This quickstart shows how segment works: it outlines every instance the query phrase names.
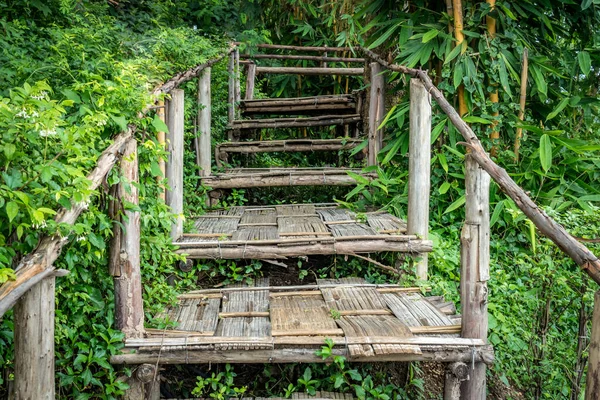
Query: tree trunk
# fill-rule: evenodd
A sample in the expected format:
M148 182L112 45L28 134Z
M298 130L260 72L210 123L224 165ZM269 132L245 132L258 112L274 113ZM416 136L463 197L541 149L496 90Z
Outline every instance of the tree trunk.
M596 291L594 298L594 307L592 320L591 339L589 349L589 355L587 376L586 383L585 400L595 400L600 399L600 291Z

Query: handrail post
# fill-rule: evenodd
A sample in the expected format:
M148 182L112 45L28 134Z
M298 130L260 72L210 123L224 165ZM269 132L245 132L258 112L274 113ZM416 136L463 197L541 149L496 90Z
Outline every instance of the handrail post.
M116 197L112 214L118 214L114 218L120 219L120 223L115 223L113 229L114 237L111 242L109 264L110 274L114 277L115 299L115 313L116 327L122 331L127 337L141 337L144 332L144 315L142 295L140 256L140 238L141 234L140 219L140 211L131 209L124 209L125 204L139 205L139 195L137 185L139 181L138 172L137 142L133 139L126 145L120 165L123 180L117 186L115 192Z
M198 103L199 107L198 116L198 164L201 168L200 175L202 177L211 175L211 68L206 68L202 73L198 82Z
M385 79L383 74L381 64L374 62L370 64L370 86L368 118L368 165L371 166L377 165L377 155L382 147L382 143L383 129L378 129L384 118L385 114L385 99L384 95L385 89Z
M228 124L231 126L235 118L235 102L236 98L235 83L235 52L231 51L229 55L228 68ZM228 132L228 138L231 142L233 139L233 131L230 129Z
M166 172L169 189L166 195L166 204L171 207L172 212L177 215L176 220L171 229L171 239L175 241L183 235L183 170L184 144L184 91L180 89L174 89L171 93L171 99L168 103L168 146L169 154Z
M489 244L490 240L489 199L490 177L477 163L469 153L465 158L465 221L461 235L461 280L462 332L461 337L487 340L488 323L487 310L488 292L487 283L490 273L490 261ZM476 362L470 373L470 379L462 383L461 392L461 399L478 400L486 399L486 365L482 362Z
M411 235L416 235L423 239L428 239L429 217L431 138L431 97L419 79L412 78L410 82L409 141L409 158L407 233ZM416 277L421 280L427 280L428 264L427 253L419 254L419 259L416 263Z

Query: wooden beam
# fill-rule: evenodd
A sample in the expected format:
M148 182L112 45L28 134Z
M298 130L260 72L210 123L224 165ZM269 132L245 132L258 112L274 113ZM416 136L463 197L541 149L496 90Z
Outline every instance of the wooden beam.
M198 125L199 145L197 149L198 153L198 159L201 170L200 171L200 176L203 177L211 174L211 92L211 69L207 68L202 73L198 82L198 103L200 108L198 114Z
M15 399L26 399L55 400L54 320L55 314L55 276L50 276L38 283L22 296L15 306L14 311L14 325L15 367L14 393Z
M293 60L306 60L311 61L334 62L357 62L362 63L367 60L363 58L341 57L320 56L302 55L291 55L269 54L243 54L239 57L247 59L270 59Z
M156 110L156 114L163 123L166 123L166 107L164 101L159 101L158 106ZM166 164L164 159L160 158L158 161L160 172L161 170L161 176L156 178L159 182L166 178ZM166 150L166 132L157 132L157 139L158 143L162 150ZM161 189L159 193L159 196L164 202L166 198L166 188L162 185L160 185Z
M239 105L241 101L241 75L239 59L239 49L237 48L233 51L234 57L234 71L235 93L235 106L234 104L235 110L234 117L239 120L240 116L240 110Z
M257 48L273 49L284 50L305 51L314 52L339 52L352 51L352 48L348 47L339 47L317 46L303 46L287 45L265 44L258 44Z
M166 201L167 205L171 208L172 212L177 215L176 220L171 229L171 237L174 241L183 234L183 169L184 147L184 91L180 89L174 89L171 93L172 97L168 104L168 126L169 130L168 139L168 159L166 172L169 189L167 192Z
M31 288L46 277L52 275L55 271L53 264L59 256L62 249L69 239L68 235L62 236L57 235L53 236L42 236L35 250L23 258L15 269L16 279L5 282L0 288L0 317L15 304L18 299ZM121 133L115 137L113 142L101 155L98 159L96 166L86 178L90 181L89 190L93 191L98 188L119 157L119 153L126 143L133 137L134 127L130 126L127 131ZM72 202L70 209L61 208L55 218L57 224L73 225L78 217L89 205L85 202Z
M310 75L343 75L356 76L363 75L364 71L364 68L330 68L308 67L305 68L301 67L256 67L256 74L287 74Z
M461 235L461 280L460 284L462 313L462 330L461 337L487 340L488 319L487 314L487 307L488 297L487 283L489 277L489 197L490 177L474 160L468 153L465 159L465 222ZM470 380L462 382L461 398L467 400L483 400L486 396L486 365L482 363L475 363L470 375Z
M394 242L382 240L338 241L330 241L326 243L315 240L315 242L299 243L293 246L269 245L254 245L249 240L247 245L231 247L224 246L189 248L176 250L177 254L187 254L188 258L197 259L281 259L288 257L296 257L310 255L319 255L367 253L375 251L387 251L402 252L414 254L432 251L432 245L431 241Z
M136 210L123 208L123 215L117 229L123 229L119 236L118 248L111 248L111 253L118 253L116 257L109 257L113 260L118 259L118 265L110 268L114 271L119 271L114 275L115 299L115 314L116 326L128 337L141 337L144 332L144 317L140 263L140 212ZM118 195L122 204L139 205L139 195L137 185L139 184L138 169L137 142L132 140L126 146L121 164L121 171L124 182L119 183Z
M417 79L410 79L410 102L409 121L410 125L409 150L409 160L407 233L417 235L424 239L428 239L429 221L429 206L431 169L430 164L431 154L431 119L432 115L431 104L431 97L421 82ZM416 264L416 274L418 279L427 280L428 268L427 254L421 254Z
M360 122L361 118L359 115L353 114L348 115L329 115L316 117L300 118L282 118L270 119L240 120L234 121L231 125L231 129L255 129L278 128L311 127L324 126L343 125Z
M371 51L361 47L362 52L391 70L419 78L423 83L425 87L446 114L452 123L465 139L465 143L460 143L471 149L471 156L494 180L503 192L512 199L515 203L543 234L555 243L557 247L574 260L596 283L600 285L600 260L588 248L567 232L565 228L544 213L528 195L510 176L506 171L498 165L488 156L476 135L473 131L444 96L442 92L433 84L426 71L388 63L382 57Z
M591 335L589 349L589 355L586 382L585 400L595 400L600 398L600 290L594 294L594 306L592 320Z
M370 83L368 119L368 166L377 165L377 155L381 149L382 145L382 141L383 129L378 129L385 115L384 91L385 87L385 80L382 71L381 65L375 62L370 64Z

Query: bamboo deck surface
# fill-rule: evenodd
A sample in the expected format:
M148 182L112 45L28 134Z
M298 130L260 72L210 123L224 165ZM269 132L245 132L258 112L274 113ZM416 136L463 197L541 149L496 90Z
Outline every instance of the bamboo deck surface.
M188 254L193 258L227 258L227 254L237 255L237 258L257 258L279 258L306 255L307 246L317 246L318 252L311 254L345 254L384 251L393 251L397 247L399 251L411 252L411 249L431 242L406 234L405 222L385 212L358 214L346 209L308 204L253 207L233 207L227 210L216 211L197 217L194 222L194 232L185 234L174 243L180 247L179 252ZM268 254L262 257L251 252L256 248L268 248ZM246 256L242 250L250 252ZM295 255L294 248L299 249Z
M166 310L159 318L163 318L174 327L166 329L148 329L146 338L126 338L126 351L135 350L140 355L180 353L188 357L188 351L205 352L228 362L261 362L265 354L278 355L277 362L295 361L298 354L314 356L315 351L324 345L326 337L332 339L336 348L343 348L349 360L374 361L399 355L407 359L419 359L425 347L427 352L461 348L463 350L485 345L482 341L460 338L460 316L455 315L454 307L449 311L442 297L424 297L419 288L404 288L397 285L372 285L357 277L333 280L318 280L317 285L303 287L270 287L268 279L258 279L254 285L192 291L180 296L176 305ZM261 355L257 358L251 357L254 353Z
M307 393L303 393L297 392L292 394L291 399L294 400L308 399L313 400L351 400L356 399L349 393L328 392L324 391L317 391L313 396ZM286 400L285 398L275 397L244 397L240 398L231 398L228 400ZM197 398L192 399L185 399L188 400L211 400L213 399ZM179 400L177 399L169 399L172 400Z

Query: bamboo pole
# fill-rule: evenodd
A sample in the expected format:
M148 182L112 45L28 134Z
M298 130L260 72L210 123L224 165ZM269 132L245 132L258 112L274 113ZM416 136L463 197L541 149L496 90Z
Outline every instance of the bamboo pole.
M490 177L476 162L471 155L467 154L465 161L465 222L461 235L461 280L462 330L461 337L487 340L487 330L488 326L487 315L487 282L489 278L489 195ZM475 363L470 374L470 379L462 384L461 398L465 400L483 400L486 396L486 367L484 363Z
M431 141L431 97L419 79L412 78L410 82L410 102L409 121L410 125L409 152L408 202L407 223L407 233L424 239L428 239L429 218L430 175ZM418 254L420 259L416 264L416 274L418 279L427 280L428 263L427 254Z
M543 234L555 243L557 247L574 260L596 283L600 284L600 260L584 245L571 235L559 224L542 211L523 189L519 187L506 171L495 163L487 154L481 143L471 128L462 119L458 113L439 90L433 84L426 71L388 63L381 57L368 49L360 48L362 52L391 70L420 78L425 87L446 114L451 122L461 134L466 142L460 144L467 146L471 151L473 158L494 180L503 192L512 199L515 203Z
M591 336L590 340L588 365L586 383L585 400L596 400L600 398L600 290L595 292L594 301L594 306L592 320Z
M167 205L171 208L172 212L177 215L176 220L172 227L171 233L171 237L174 241L183 234L183 167L184 145L184 91L180 89L174 89L172 92L172 98L168 103L168 113L169 117L168 124L169 131L168 140L168 146L169 154L166 172L169 189L167 193L166 200Z
M463 46L461 53L462 55L464 53L464 36L463 31L463 11L462 0L452 0L453 6L454 28L454 34L456 41L456 46ZM464 116L468 111L465 97L464 84L461 83L458 88L459 116Z
M498 150L498 146L497 141L499 140L500 136L499 130L497 128L498 121L494 119L492 123L492 131L490 135L492 142L492 147L490 153L492 157L496 156ZM487 14L486 19L486 24L487 30L490 40L493 40L496 36L496 19ZM499 103L498 89L496 84L494 84L492 92L488 95L491 103L493 108ZM495 7L496 0L485 0L490 5L492 12ZM499 112L497 109L496 111L492 111L491 115L494 117L499 117Z
M240 118L240 110L239 105L241 101L241 75L239 59L239 50L237 47L234 51L234 71L235 93L235 106L234 104L235 110L234 116L237 120Z
M235 118L235 100L236 96L235 89L235 77L234 73L235 59L235 55L233 51L229 54L228 69L228 121L231 125ZM232 140L231 136L229 139Z
M520 99L520 106L518 118L522 122L524 119L526 100L527 91L528 69L528 49L524 47L523 51L522 64L521 76ZM515 162L519 161L520 142L521 142L523 127L517 127L514 145Z

